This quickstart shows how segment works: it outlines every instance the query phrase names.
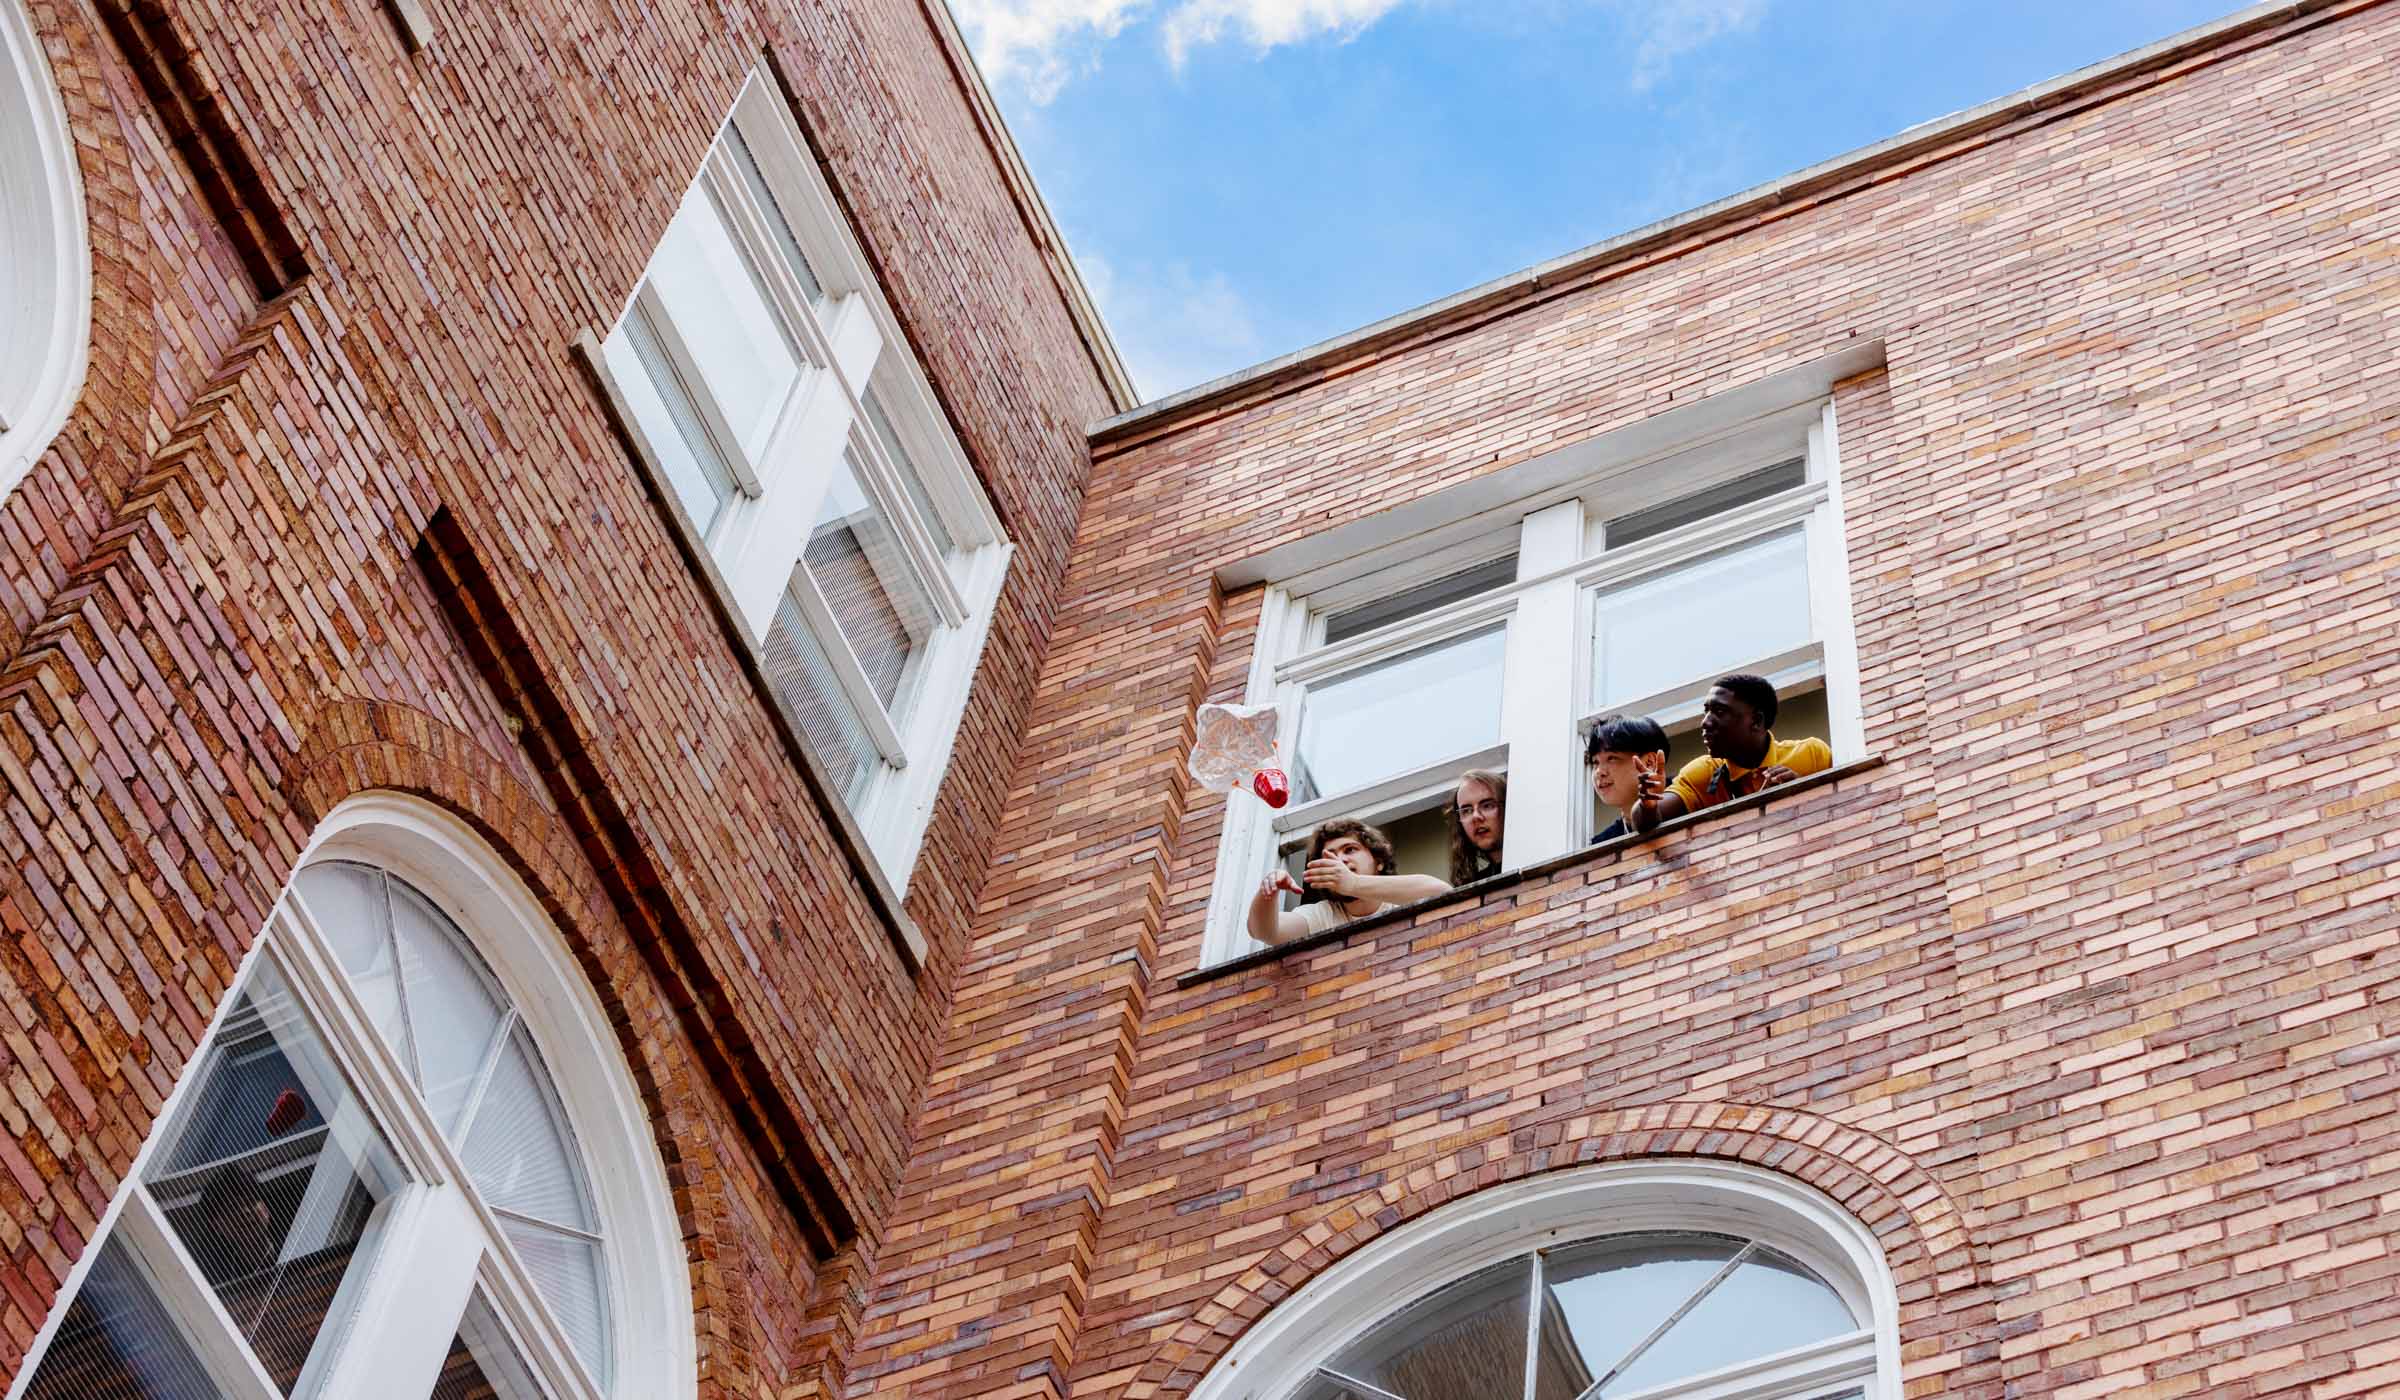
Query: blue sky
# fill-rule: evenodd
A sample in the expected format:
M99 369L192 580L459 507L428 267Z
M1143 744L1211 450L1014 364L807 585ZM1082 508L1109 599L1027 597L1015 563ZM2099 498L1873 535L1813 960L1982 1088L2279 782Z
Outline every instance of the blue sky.
M1155 398L1616 234L2245 7L2228 0L1280 0L950 0L1145 398Z

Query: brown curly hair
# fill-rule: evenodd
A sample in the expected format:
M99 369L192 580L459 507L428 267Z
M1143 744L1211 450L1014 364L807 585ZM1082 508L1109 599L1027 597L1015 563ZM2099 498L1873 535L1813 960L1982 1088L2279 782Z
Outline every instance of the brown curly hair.
M1450 869L1450 883L1455 887L1469 883L1481 877L1476 869L1483 855L1465 833L1456 798L1456 789L1471 781L1486 786L1501 805L1504 822L1507 796L1507 778L1505 773L1491 770L1467 770L1461 773L1453 791L1453 799L1447 808Z
M1356 819L1338 818L1321 823L1311 835L1303 865L1321 856L1328 845L1343 837L1356 838L1375 858L1377 875L1397 874L1396 854L1390 839L1379 829ZM1320 902L1333 897L1330 891L1311 888L1302 897L1301 903Z

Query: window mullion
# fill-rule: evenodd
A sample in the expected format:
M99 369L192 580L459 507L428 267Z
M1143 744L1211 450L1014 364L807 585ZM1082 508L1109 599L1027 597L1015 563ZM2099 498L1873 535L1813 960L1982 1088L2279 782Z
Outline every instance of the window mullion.
M1532 1253L1529 1274L1529 1298L1522 1400L1537 1400L1540 1369L1540 1344L1545 1311L1545 1253L1537 1249Z
M463 1157L470 1131L498 1065L508 1049L519 1022L519 1012L513 1004L508 1006L491 1038L466 1098L459 1107L457 1125L452 1137Z
M462 1189L423 1187L394 1202L382 1234L377 1263L352 1315L373 1323L348 1329L342 1349L323 1372L317 1393L324 1395L430 1395L476 1282L488 1237Z
M718 458L734 476L737 489L745 496L758 497L763 488L747 445L726 416L715 389L700 368L669 306L647 279L637 294L632 315L640 315L686 389L688 399L716 444Z
M116 1226L123 1240L147 1264L146 1274L167 1311L185 1323L185 1333L212 1379L225 1390L230 1400L281 1400L282 1392L248 1346L243 1333L144 1186L134 1185Z
M1837 763L1863 758L1865 747L1857 678L1859 669L1854 618L1850 602L1846 541L1844 537L1838 435L1834 405L1828 401L1818 423L1810 429L1808 458L1811 480L1824 486L1825 499L1811 511L1806 528L1812 627L1823 649L1831 746Z
M965 621L967 606L907 491L900 486L896 469L873 432L867 430L863 413L853 418L849 444L863 488L871 492L902 542L906 562L934 603L942 625L954 627Z
M793 570L789 591L819 641L850 705L887 763L896 768L907 766L905 740L887 713L869 675L855 653L805 561Z
M1573 798L1582 778L1572 750L1577 589L1572 577L1560 575L1521 591L1509 626L1504 665L1501 738L1508 747L1508 795L1503 854L1503 865L1516 869L1567 852L1574 838ZM1550 573L1571 565L1583 542L1582 502L1574 499L1527 515L1523 523L1519 553L1520 578Z

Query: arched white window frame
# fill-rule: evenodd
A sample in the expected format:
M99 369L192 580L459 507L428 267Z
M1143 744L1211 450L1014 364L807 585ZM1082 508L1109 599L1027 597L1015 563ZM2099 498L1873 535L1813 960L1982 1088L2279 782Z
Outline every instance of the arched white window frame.
M1486 1189L1384 1234L1316 1276L1250 1328L1191 1393L1191 1400L1282 1400L1379 1321L1444 1286L1529 1251L1612 1235L1666 1231L1712 1232L1755 1239L1798 1260L1834 1288L1873 1332L1873 1374L1849 1381L1870 1400L1898 1400L1900 1393L1897 1292L1880 1246L1867 1228L1823 1194L1785 1177L1746 1165L1691 1159L1649 1159L1568 1169Z
M92 291L91 264L80 177L63 103L21 0L0 0L0 496L12 489L61 428L81 387L87 369Z
M289 884L234 985L244 986L254 962L269 952L415 1180L397 1198L353 1305L325 1323L334 1338L330 1354L312 1357L302 1385L314 1396L408 1395L429 1359L436 1362L470 1297L479 1295L563 1400L693 1397L697 1389L697 1360L687 1253L651 1124L600 1000L529 890L464 822L427 803L396 793L373 793L349 800L322 822L295 874L334 859L368 864L410 884L455 924L500 983L537 1048L574 1133L603 1233L612 1350L606 1390L599 1389L552 1329L534 1324L539 1292L524 1269L505 1251L483 1248L498 1228L455 1183L468 1180L464 1164L409 1085L409 1074L379 1033ZM21 1395L105 1242L116 1235L133 1193L121 1189L53 1306L8 1395ZM155 1121L170 1125L199 1077L186 1070ZM154 1129L127 1178L140 1180L164 1134ZM433 1289L419 1264L442 1263L444 1289ZM211 1019L211 1040L236 998L229 994ZM466 1272L453 1267L462 1248L476 1256Z

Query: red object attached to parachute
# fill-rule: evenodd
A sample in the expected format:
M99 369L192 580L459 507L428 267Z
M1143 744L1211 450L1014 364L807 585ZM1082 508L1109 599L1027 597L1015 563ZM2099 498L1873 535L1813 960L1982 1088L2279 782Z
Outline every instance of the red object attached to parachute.
M1287 804L1290 794L1289 780L1284 771L1277 768L1265 768L1257 771L1253 776L1252 787L1257 796L1272 808L1280 809Z

